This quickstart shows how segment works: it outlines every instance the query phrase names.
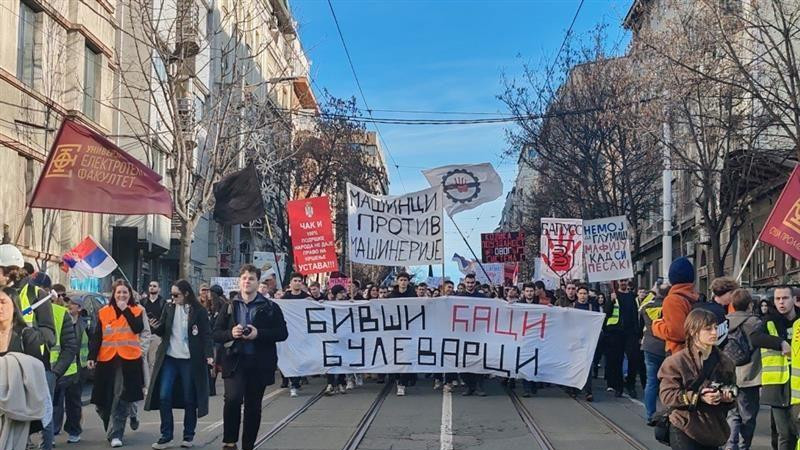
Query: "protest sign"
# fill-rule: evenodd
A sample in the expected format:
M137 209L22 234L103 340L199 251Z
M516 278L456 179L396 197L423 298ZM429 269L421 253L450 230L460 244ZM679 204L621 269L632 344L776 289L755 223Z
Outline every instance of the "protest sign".
M288 275L286 271L286 254L281 252L271 252L253 251L253 265L254 265L261 270L261 279L262 281L274 276L278 286L283 286L283 279Z
M381 196L371 194L351 184L347 184L348 215L348 244L349 255L352 262L375 265L398 266L438 264L443 263L443 198L441 186L431 188L399 196Z
M289 221L294 260L296 271L305 275L338 271L338 264L332 226L330 205L327 196L317 197L291 201L287 203L287 213Z
M556 308L518 303L508 304L492 299L456 297L440 297L435 299L406 298L371 301L337 301L320 303L310 300L277 300L288 326L288 339L277 344L279 367L284 376L301 376L331 373L478 373L540 381L581 388L587 379L600 332L605 316L600 313L567 308Z
M329 290L335 286L339 285L344 287L344 288L349 290L350 284L350 279L346 277L342 277L340 278L330 278L328 281L327 285Z
M476 263L476 270L474 273L476 277L476 281L482 284L503 284L505 275L505 265L502 263L485 263L487 264L482 264L483 270Z
M231 291L239 291L239 277L212 277L210 281L210 285L217 285L221 286L225 295L228 296Z
M525 256L524 252L525 246L525 235L523 231L517 232L507 232L485 233L481 234L482 262L487 263L514 262L520 262L525 261Z
M625 215L606 218L583 221L584 237L584 251L587 273L589 282L600 282L632 278L633 274L628 236L629 227Z
M545 218L541 218L541 229L540 248L543 273L539 276L552 277L559 279L574 280L583 279L583 228L581 219Z

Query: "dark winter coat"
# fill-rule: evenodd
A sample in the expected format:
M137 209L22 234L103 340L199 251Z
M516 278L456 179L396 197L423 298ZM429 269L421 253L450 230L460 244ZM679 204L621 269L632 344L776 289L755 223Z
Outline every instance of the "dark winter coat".
M213 354L212 349L211 327L209 322L207 309L198 304L188 310L188 343L198 418L208 415L209 383L207 358L211 358ZM150 382L145 403L145 410L158 410L160 405L161 372L170 342L170 337L174 320L176 304L171 303L164 305L158 326L152 327L151 332L162 338L157 351ZM184 404L180 377L176 377L176 381L172 387L172 408L177 409L184 409Z
M255 344L255 359L259 372L263 374L266 385L274 384L274 373L277 367L277 354L276 343L284 341L288 338L288 331L284 317L280 308L277 304L258 293L253 302L260 303L252 315L252 324L257 330L257 336L255 340L249 341ZM224 345L218 357L218 364L222 367L222 378L230 378L238 368L241 359L245 358L243 346L244 340L233 338L232 329L236 326L237 308L245 306L240 297L225 306L218 316L213 333L214 342Z

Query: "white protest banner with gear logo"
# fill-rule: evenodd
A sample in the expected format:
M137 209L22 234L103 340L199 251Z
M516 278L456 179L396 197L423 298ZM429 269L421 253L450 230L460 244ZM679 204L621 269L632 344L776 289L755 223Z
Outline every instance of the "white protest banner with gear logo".
M552 277L557 279L572 280L583 279L583 221L579 219L547 218L541 218L540 254L542 272L539 277Z
M322 303L309 300L278 300L288 327L288 340L277 344L279 367L283 374L290 377L332 373L436 373L447 372L492 374L504 377L527 379L581 388L586 382L605 315L599 313L567 308L558 308L518 303L508 304L492 299L460 297L441 297L433 299L408 298L371 301L331 301Z
M450 165L422 171L431 186L442 186L445 199L445 210L452 216L460 212L472 209L482 204L495 200L502 195L503 187L502 181L490 162L470 165Z
M371 194L349 183L347 187L348 211L348 248L350 260L357 263L390 266L399 266L440 264L444 262L443 249L443 195L440 186L398 196L381 196Z
M584 250L587 273L589 282L600 282L624 279L629 279L633 277L628 231L629 229L627 220L625 216L617 216L606 218L583 221L584 235Z

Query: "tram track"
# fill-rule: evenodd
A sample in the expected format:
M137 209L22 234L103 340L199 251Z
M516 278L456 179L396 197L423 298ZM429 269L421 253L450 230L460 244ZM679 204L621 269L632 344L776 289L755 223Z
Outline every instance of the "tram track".
M319 392L309 399L302 405L290 413L278 422L266 433L258 438L255 443L254 448L259 448L279 433L294 420L306 411L324 396L325 388L322 388Z
M629 433L623 429L607 416L590 403L579 399L574 400L583 407L597 419L610 429L634 449L639 450L648 450L648 446L647 446Z
M380 391L378 395L364 414L358 423L356 428L350 437L342 448L342 450L356 450L366 436L367 433L374 420L377 416L385 400L391 391L394 383L386 383Z
M513 389L506 389L507 394L511 400L513 406L534 439L542 450L555 450L555 447L538 424L530 411L525 405Z

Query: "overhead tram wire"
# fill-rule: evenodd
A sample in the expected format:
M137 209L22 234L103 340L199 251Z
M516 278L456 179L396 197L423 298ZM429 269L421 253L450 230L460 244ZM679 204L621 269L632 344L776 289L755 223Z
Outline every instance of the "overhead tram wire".
M356 71L348 48L345 40L331 0L327 0L328 5L330 10L338 33L341 41L350 67L353 75L363 103L371 119L372 117L372 112L368 104L362 87ZM381 122L376 122L373 117L372 123L375 127L377 134L394 166L401 184L403 191L407 191L402 176L399 165L392 154L387 143L384 138L377 124Z

